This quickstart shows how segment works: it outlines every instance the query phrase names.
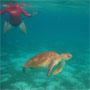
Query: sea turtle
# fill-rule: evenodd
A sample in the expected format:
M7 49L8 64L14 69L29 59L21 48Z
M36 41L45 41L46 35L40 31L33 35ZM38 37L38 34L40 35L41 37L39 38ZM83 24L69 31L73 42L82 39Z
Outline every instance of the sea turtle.
M54 70L53 75L55 75L62 71L63 68L65 64L65 60L69 60L72 56L71 54L67 53L65 53L60 55L55 52L46 52L39 54L33 57L29 60L23 65L23 70L25 73L25 68L31 68L36 69L40 69L48 66L48 70L47 77L49 75L51 70L52 70L55 65L57 65L55 71Z

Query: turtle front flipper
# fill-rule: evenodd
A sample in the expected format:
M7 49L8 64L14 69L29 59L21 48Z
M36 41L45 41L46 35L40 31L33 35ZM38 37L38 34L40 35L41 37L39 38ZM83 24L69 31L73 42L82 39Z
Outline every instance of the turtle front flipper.
M57 66L53 73L53 75L55 75L62 71L63 67L64 69L65 61L61 61Z
M56 60L54 59L52 59L48 67L48 71L47 76L48 77L55 64Z

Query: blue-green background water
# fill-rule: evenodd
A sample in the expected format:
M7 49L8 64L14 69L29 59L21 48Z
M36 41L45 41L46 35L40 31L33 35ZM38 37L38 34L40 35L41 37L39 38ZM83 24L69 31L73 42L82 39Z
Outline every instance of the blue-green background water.
M20 2L22 3L26 3L31 4L33 5L31 7L23 8L29 13L33 13L31 12L37 11L38 13L39 14L30 18L24 18L27 30L27 34L25 35L17 28L12 28L6 36L3 32L5 17L3 14L1 17L1 68L0 66L1 73L0 82L1 86L1 90L52 90L89 90L90 88L90 80L89 55L89 1L74 0L68 1L70 0L64 1L60 0L40 1L34 0L36 1L24 1L24 0ZM60 54L63 53L71 53L73 57L72 58L71 60L67 61L65 66L62 72L55 76L52 76L52 73L47 79L46 75L48 70L36 70L28 69L26 73L27 74L23 74L22 69L22 65L29 59L33 56L46 51L54 51ZM1 6L0 10L2 10Z

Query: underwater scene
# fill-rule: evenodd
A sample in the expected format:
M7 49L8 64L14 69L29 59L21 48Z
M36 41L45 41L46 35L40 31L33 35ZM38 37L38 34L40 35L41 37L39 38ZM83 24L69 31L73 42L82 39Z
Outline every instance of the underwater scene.
M23 33L18 26L13 26L8 33L4 33L6 16L5 14L0 15L0 40L1 44L0 53L0 86L1 90L90 90L90 61L89 54L90 56L89 45L89 19L90 21L89 14L90 13L89 6L89 0L16 0L16 3L29 5L28 6L22 7L28 14L32 14L33 12L37 12L37 15L35 15L31 17L27 17L23 14L22 13L21 17L25 24L26 28L26 34ZM61 67L57 68L56 64L53 69L51 71L48 77L47 78L48 69L49 68L51 68L52 64L55 60L52 60L52 62L48 67L48 68L42 69L38 69L28 68L27 66L25 73L23 71L23 66L26 62L29 64L27 61L31 59L34 56L44 53L45 52L55 52L59 55L61 55L65 53L70 53L73 57L69 59L71 60L66 60L65 63L63 70L59 73L55 75L52 75L56 67L57 69L61 68L62 69ZM1 11L6 8L3 4L8 3L13 1L2 0L0 6L0 11ZM42 55L39 57L43 58L46 56ZM38 58L38 63L40 64L39 60ZM35 66L35 63L32 64ZM36 57L33 58L36 59Z

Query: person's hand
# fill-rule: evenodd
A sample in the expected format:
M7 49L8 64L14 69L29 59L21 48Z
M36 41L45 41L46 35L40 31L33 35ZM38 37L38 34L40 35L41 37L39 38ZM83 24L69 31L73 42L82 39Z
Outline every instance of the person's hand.
M33 12L32 15L33 16L37 15L39 13L37 12Z

